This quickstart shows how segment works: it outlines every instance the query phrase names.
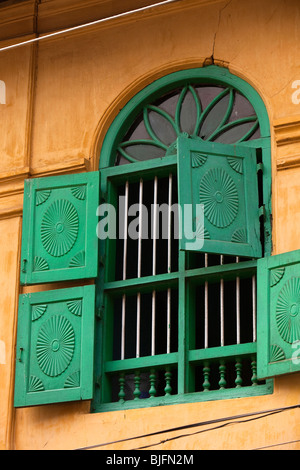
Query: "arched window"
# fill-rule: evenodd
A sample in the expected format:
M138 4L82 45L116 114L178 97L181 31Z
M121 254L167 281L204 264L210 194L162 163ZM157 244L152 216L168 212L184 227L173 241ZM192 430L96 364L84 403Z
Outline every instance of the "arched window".
M177 401L197 392L210 392L219 396L234 396L237 390L244 387L245 393L264 393L267 386L256 379L256 259L270 252L270 150L268 118L262 100L249 84L217 66L176 72L157 80L132 98L120 112L107 133L100 156L101 195L117 209L117 238L100 241L103 263L98 282L99 306L103 312L103 321L97 335L101 352L97 374L102 376L102 385L94 401L96 408L137 406L137 399L150 397L151 404ZM197 399L209 399L208 393L197 393ZM191 208L191 212L182 214L185 206ZM150 402L139 400L139 406ZM199 214L194 211L198 204L200 208Z
M56 283L53 288L20 295L16 355L15 407L79 400L92 400L92 410L99 411L266 394L272 392L274 375L299 371L299 276L300 250L271 257L271 179L269 123L265 107L257 92L246 82L230 74L228 70L213 66L173 73L153 82L128 101L109 128L101 150L99 171L25 180L20 277L21 285Z

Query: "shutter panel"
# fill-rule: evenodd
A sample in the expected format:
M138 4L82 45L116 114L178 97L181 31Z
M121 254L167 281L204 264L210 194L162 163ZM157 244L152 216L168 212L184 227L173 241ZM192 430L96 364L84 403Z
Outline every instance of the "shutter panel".
M26 180L24 190L23 226L20 282L24 285L66 280L96 277L98 265L98 241L96 233L97 218L96 211L99 204L99 172L90 172L79 174L75 174Z
M261 254L258 192L257 165L255 149L242 146L234 146L208 142L180 137L177 142L178 152L178 168L179 202L182 210L180 242L180 248L184 250L194 250L213 253L252 257L259 258ZM191 207L193 226L187 219L187 207ZM202 214L196 214L196 205L202 205ZM186 229L190 224L192 235Z
M18 322L18 334L16 358L15 397L15 406L20 407L69 401L91 399L93 394L94 327L95 309L95 286L90 286L79 287L20 295Z
M257 277L257 330L257 361L258 369L257 374L259 378L265 378L277 375L300 371L300 250L269 257L258 260Z

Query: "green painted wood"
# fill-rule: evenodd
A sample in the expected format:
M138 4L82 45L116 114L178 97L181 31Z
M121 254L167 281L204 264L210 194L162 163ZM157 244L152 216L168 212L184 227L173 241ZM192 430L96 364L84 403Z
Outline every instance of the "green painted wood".
M120 390L118 395L120 404L121 403L124 403L126 394L124 389L125 387L125 374L123 373L121 373L119 378L119 382Z
M258 318L257 337L257 378L263 378L300 371L300 250L282 254L258 260L257 283L257 314Z
M22 285L42 283L75 279L80 279L96 277L98 270L98 240L96 232L97 220L96 211L99 204L99 172L88 172L90 173L75 174L53 177L31 179L25 181L22 239L21 268L20 281Z
M178 360L178 353L171 353L167 354L162 354L137 358L133 358L121 360L109 361L105 362L105 373L112 373L119 372L123 371L130 372L137 370L144 370L154 368L163 368L166 366L173 366L177 364Z
M250 148L204 142L182 137L178 141L178 181L179 203L181 207L181 231L180 248L184 250L199 251L257 258L261 256L258 193L258 184L256 170L257 165L255 150ZM203 218L197 219L196 205L203 208ZM188 220L187 207L192 207L192 221Z
M213 86L218 85L226 87L224 94L230 93L231 88L236 89L248 99L252 105L258 118L261 135L261 137L270 137L270 126L265 106L262 100L256 91L246 82L240 78L232 74L225 68L214 66L208 67L191 69L179 71L165 76L160 79L155 81L135 95L119 113L108 132L104 141L100 161L100 167L103 168L114 165L115 158L117 149L123 140L134 120L146 108L158 98L169 92L177 88L183 87L181 99L179 101L174 122L170 123L174 128L175 133L179 134L178 117L179 110L185 94L189 89L190 94L192 87L186 86L191 83L200 85L209 83ZM196 96L195 101L197 108L197 129L201 125L208 111L201 114L201 110ZM161 142L157 142L156 135L153 142L161 146ZM229 100L229 105L226 114L229 114L231 108ZM196 128L193 135L196 135Z
M176 404L185 404L219 400L240 398L260 396L271 394L274 392L272 380L268 380L267 383L256 387L251 386L236 388L230 388L222 390L207 390L207 391L173 395L169 396L155 397L148 399L139 400L138 405L139 408L145 408L159 406L164 406ZM117 411L137 408L137 402L133 400L128 400L123 403L115 402L117 403L103 403L95 406L94 412L100 412Z
M221 361L220 364L219 368L220 378L219 382L218 382L220 389L221 390L225 389L227 384L226 379L226 365L224 361Z
M252 105L258 120L260 131L260 138L245 142L239 142L240 147L262 148L263 180L263 203L265 208L264 227L264 256L270 256L272 249L271 226L271 214L272 210L271 201L271 158L270 135L270 125L268 115L263 101L257 92L246 81L232 74L226 69L216 66L207 67L184 70L169 74L155 81L135 95L120 112L112 124L106 135L102 148L99 163L101 169L108 168L113 170L117 150L128 130L136 118L148 104L177 87L183 87L182 94L176 113L175 120L178 124L178 112L186 91L192 92L192 87L188 87L190 83L205 84L209 83L213 86L226 86L226 94L233 88L241 93ZM134 171L132 167L145 164L153 165L157 163L164 165L164 161L169 158L167 155L163 158L154 159L127 165L129 172ZM200 121L202 113L196 96L195 101L197 108L197 125L201 125ZM229 100L228 112L232 108ZM115 171L123 171L121 164L121 170Z
M95 289L94 285L51 291L47 291L20 295L18 319L18 331L16 351L15 392L14 401L15 407L22 407L70 401L91 399L93 395L93 376Z
M179 266L180 274L178 286L178 377L177 381L178 385L178 393L183 393L187 392L188 383L187 382L187 370L188 372L187 364L188 366L187 359L188 361L187 352L189 347L188 316L186 315L187 309L187 284L183 273L185 265L185 252L179 252Z
M209 381L210 371L210 367L208 362L205 362L204 364L203 371L204 381L202 385L203 386L203 390L204 392L208 392L210 389L210 385L211 385Z
M137 292L152 292L154 286L156 290L163 290L167 287L176 287L178 284L180 276L179 272L175 272L171 273L166 273L153 276L145 276L141 278L135 278L122 281L115 281L105 282L103 286L104 290L111 295L120 295L123 293L128 293L133 294ZM207 281L211 282L219 280L221 277L225 280L235 279L237 276L241 278L247 278L256 273L257 260L252 260L241 263L232 263L224 265L218 265L205 268L197 268L184 271L184 277L193 283L197 283L198 285Z
M138 292L152 292L154 286L156 290L163 290L167 287L176 287L178 282L178 273L165 273L152 276L145 276L141 278L135 278L129 279L122 281L110 281L105 283L103 287L105 291L110 293L111 295L115 294L119 295L125 293L132 294Z
M237 353L240 356L247 356L252 354L256 352L257 348L257 343L240 343L242 344L229 345L217 347L214 347L189 351L189 361L195 363L203 361L203 360L218 361L222 358L224 359L229 358L236 357Z
M157 392L155 386L156 388L156 373L155 369L151 369L150 372L149 378L150 382L150 387L149 392L150 398L154 398Z
M206 275L209 282L217 280L221 277L228 279L235 278L237 271L240 277L255 273L257 260L232 265L186 270L184 262L178 272L169 274L115 282L111 260L114 256L112 244L108 247L100 243L101 255L104 261L97 283L97 308L103 312L97 322L97 354L95 355L96 369L95 379L96 383L95 398L93 405L94 411L103 411L115 409L126 409L172 403L196 401L242 396L254 396L256 387L258 394L269 393L272 385L255 387L243 387L237 390L207 391L204 396L200 393L190 394L193 389L193 367L201 363L205 358L218 361L222 358L256 354L256 344L218 348L194 351L192 324L188 321L193 309L193 301L187 298L192 292L192 284L205 282ZM180 110L187 93L192 93L197 107L197 126L201 126L205 115L190 83L195 84L209 83L225 87L224 95L229 96L228 106L218 127L210 137L211 139L227 126L226 119L232 110L233 96L233 89L237 90L245 96L253 106L259 122L261 138L246 142L239 142L238 147L252 153L248 149L262 148L262 168L265 238L264 253L268 255L271 251L271 182L270 129L268 117L263 101L251 86L225 69L213 66L197 69L185 70L168 75L150 84L128 102L120 112L112 124L104 140L100 157L101 179L103 183L101 189L106 201L110 200L110 188L127 180L138 181L142 175L145 180L170 171L177 172L177 157L167 149L165 157L136 162L126 165L114 166L117 151L126 150L124 138L131 125L139 114L143 116L152 140L162 147L161 143L153 132L148 114L150 104L165 93L177 87L182 90L174 118L170 123L177 135L180 127ZM160 286L164 289L171 283L175 283L185 298L179 296L179 324L178 353L120 361L112 361L113 299L123 293L150 292ZM108 403L111 398L111 377L113 373L141 370L160 369L167 365L176 366L178 374L178 395L165 398L152 396L150 400L139 400L120 404ZM184 261L187 253L181 251ZM156 108L150 110L158 115ZM159 117L169 119L166 115ZM196 128L193 135L195 141ZM173 151L175 147L171 145Z

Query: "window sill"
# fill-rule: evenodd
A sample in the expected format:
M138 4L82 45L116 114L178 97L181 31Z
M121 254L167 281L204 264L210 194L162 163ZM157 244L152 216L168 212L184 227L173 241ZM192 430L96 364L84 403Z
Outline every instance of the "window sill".
M114 403L107 403L99 405L92 403L91 412L102 412L126 410L142 408L180 404L194 403L219 400L251 397L272 394L274 388L272 379L266 381L266 383L262 385L250 386L220 390L206 391L175 395L166 397L156 397L144 399L133 400L129 400L122 403L118 402Z

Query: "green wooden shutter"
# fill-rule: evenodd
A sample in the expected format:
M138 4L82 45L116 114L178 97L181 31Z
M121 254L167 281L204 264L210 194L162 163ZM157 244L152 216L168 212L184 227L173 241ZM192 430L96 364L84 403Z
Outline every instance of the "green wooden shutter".
M180 248L184 250L195 250L210 253L216 253L259 258L261 253L258 194L257 165L255 149L242 146L219 144L181 137L177 141L178 155L178 180L179 202L182 209L180 243ZM187 207L192 207L192 223L187 223ZM197 205L202 206L202 217L197 215L196 210ZM191 227L189 232L187 226Z
M15 396L14 402L16 407L21 407L60 402L91 399L93 395L94 327L95 309L95 286L85 286L20 295L18 319L18 331L16 357Z
M257 359L258 370L257 374L259 378L265 378L277 375L300 371L300 250L269 257L258 260L257 277Z
M21 264L21 284L33 284L74 279L97 277L98 261L98 241L96 233L96 212L99 202L99 172L89 172L87 173L32 179L25 181Z

